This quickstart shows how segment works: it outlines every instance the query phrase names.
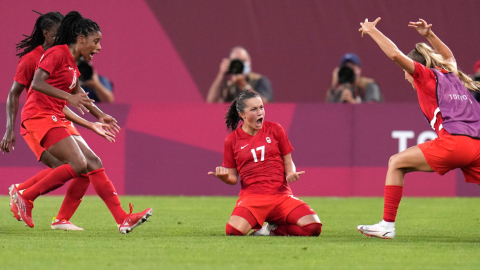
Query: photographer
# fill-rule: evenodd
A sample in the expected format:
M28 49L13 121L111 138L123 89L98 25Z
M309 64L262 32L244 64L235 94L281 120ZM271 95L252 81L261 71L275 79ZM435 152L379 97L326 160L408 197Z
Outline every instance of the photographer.
M103 76L98 75L96 71L90 63L79 59L77 65L81 75L79 78L80 85L88 94L88 98L95 100L95 102L112 103L114 100L113 85L109 79Z
M271 102L273 99L273 93L270 81L264 76L257 73L251 72L251 60L247 51L242 47L233 47L228 58L224 58L221 62L219 72L208 93L206 101L210 103L223 102L232 102L242 91L249 90L255 92L260 95L263 103Z
M348 53L343 56L340 63L340 67L335 68L332 75L332 79L330 89L327 91L325 101L331 103L343 102L352 103L366 103L383 102L383 97L381 93L380 88L374 79L363 77L361 75L361 65L358 56L352 53ZM353 83L347 79L348 86L345 81L341 82L339 77L342 71L344 76L349 76L352 72L354 79ZM348 87L350 91L341 91L341 90ZM351 71L344 69L348 67ZM342 95L338 96L340 90Z
M338 70L338 85L334 88L330 88L329 101L331 103L357 103L361 102L360 98L359 93L356 93L356 89L354 85L355 81L355 74L352 68L344 66Z

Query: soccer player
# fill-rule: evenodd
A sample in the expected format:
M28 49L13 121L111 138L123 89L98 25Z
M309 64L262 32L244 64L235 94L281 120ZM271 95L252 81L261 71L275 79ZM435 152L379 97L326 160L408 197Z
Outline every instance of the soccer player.
M139 213L132 213L133 208L130 203L130 213L126 213L122 208L120 201L113 185L106 174L101 161L89 147L80 135L73 134L63 121L65 117L62 110L65 105L69 104L79 109L82 114L84 110L89 110L95 115L99 109L92 105L91 101L79 86L78 79L80 74L75 61L82 57L89 62L101 49L102 34L97 23L85 18L79 12L73 11L68 13L62 21L55 37L54 47L50 48L42 57L35 73L26 103L22 111L22 124L43 147L56 158L67 163L56 168L41 180L22 192L15 190L14 195L20 215L28 226L33 227L32 212L33 202L37 197L61 186L70 179L86 173L96 192L105 203L112 214L119 228L119 233L127 233L147 220L152 214L153 209L149 208Z
M413 171L436 172L441 175L455 168L461 168L465 176L467 182L480 184L480 107L468 90L479 91L480 85L458 70L456 61L451 51L431 30L431 26L421 19L417 22L410 22L409 27L414 28L429 41L433 49L424 43L417 43L414 49L406 56L397 48L395 44L379 31L376 27L381 18L377 18L374 22L369 22L367 18L361 25L359 31L372 37L386 55L404 70L406 80L410 82L417 93L421 110L438 136L436 139L414 146L390 157L386 180L384 198L384 210L383 219L380 223L372 225L359 225L357 229L368 236L390 239L395 237L395 220L399 204L402 197L405 174Z
M226 226L226 235L245 235L252 229L256 230L253 235L311 236L318 236L321 232L322 224L314 211L304 202L293 196L288 183L295 182L305 171L296 173L292 160L291 153L293 149L283 128L277 123L264 121L265 111L261 97L257 94L247 90L239 95L232 103L226 115L226 126L233 132L225 138L223 166L217 167L215 172L208 172L209 175L214 175L227 184L234 185L241 179L241 189L238 200L231 216ZM237 129L240 119L244 123ZM262 227L263 221L267 221L266 225Z
M28 90L32 81L36 66L44 52L53 45L54 37L61 22L64 16L58 12L50 12L45 14L41 14L36 21L32 34L17 44L17 50L24 49L16 55L20 58L13 84L8 96L7 103L7 128L4 136L0 144L0 148L2 152L10 153L10 147L14 148L15 142L15 121L19 105L19 98L24 89ZM64 164L42 148L39 142L35 140L31 134L21 127L21 134L37 157L37 159L50 167L43 170L25 182L17 185L17 189L22 190L31 186L48 174L52 169ZM67 119L90 129L110 141L114 141L114 135L104 129L110 129L107 125L99 123L92 123L81 118L66 107L64 107L63 111ZM66 197L68 202L71 196L84 189L86 190L89 184L88 177L79 176L73 180ZM71 230L82 230L82 228L76 226L69 222L69 218L64 220L52 223L52 229ZM21 220L16 205L11 197L10 206L15 218L20 221ZM66 120L66 125L74 131L76 131L72 124ZM76 197L73 203L79 203L82 197ZM10 196L12 195L13 185L9 189Z

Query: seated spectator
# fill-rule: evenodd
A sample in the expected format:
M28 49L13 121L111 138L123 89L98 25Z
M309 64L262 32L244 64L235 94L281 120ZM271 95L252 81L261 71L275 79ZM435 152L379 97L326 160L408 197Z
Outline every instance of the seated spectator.
M361 64L358 56L352 53L348 53L343 56L341 60L340 67L335 68L332 75L332 79L330 89L327 91L325 101L331 103L347 103L378 102L382 102L383 98L379 86L373 79L364 77L361 76Z
M85 61L80 60L77 65L81 74L79 78L80 84L83 89L87 92L89 97L97 102L111 103L114 101L113 86L112 82L107 78L103 76L99 75L90 63Z
M264 76L251 71L251 60L247 51L242 47L237 46L232 49L228 58L224 58L221 62L219 72L210 89L207 96L207 102L211 103L220 102L232 102L242 91L250 90L259 94L264 103L271 102L273 99L273 93L270 81Z

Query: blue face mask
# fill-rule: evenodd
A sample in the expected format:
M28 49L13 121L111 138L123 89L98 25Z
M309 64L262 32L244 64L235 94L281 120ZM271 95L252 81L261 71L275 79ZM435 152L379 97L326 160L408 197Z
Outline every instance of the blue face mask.
M249 62L245 62L243 63L244 65L243 74L246 75L248 75L251 71L251 67Z

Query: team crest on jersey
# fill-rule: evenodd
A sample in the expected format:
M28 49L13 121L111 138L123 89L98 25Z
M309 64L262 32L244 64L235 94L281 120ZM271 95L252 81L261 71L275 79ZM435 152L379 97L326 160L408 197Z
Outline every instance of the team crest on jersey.
M269 143L271 143L271 141L270 137L266 137L266 141Z
M57 119L55 115L52 115L52 118L54 122L57 122Z

